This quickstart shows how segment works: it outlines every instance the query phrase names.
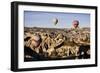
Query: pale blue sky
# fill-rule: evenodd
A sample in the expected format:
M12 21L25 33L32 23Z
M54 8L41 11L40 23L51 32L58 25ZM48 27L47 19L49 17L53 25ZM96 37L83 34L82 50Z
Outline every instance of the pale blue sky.
M24 11L24 26L27 27L37 27L52 28L70 28L73 20L79 20L80 24L80 27L90 27L90 14L78 13L68 13L54 12L45 12L31 11ZM54 25L53 20L55 18L57 18L59 22L58 23L56 26Z

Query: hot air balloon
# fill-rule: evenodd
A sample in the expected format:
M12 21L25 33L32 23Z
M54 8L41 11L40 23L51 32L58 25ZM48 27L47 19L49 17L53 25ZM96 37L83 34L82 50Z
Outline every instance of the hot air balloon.
M74 20L72 23L72 24L74 28L78 28L79 26L79 21L78 20Z
M58 22L58 19L56 18L53 19L53 23L55 26Z

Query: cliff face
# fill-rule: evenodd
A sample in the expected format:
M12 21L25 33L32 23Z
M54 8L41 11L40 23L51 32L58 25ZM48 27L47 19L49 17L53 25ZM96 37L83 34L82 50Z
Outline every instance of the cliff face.
M50 59L48 60L57 59L78 59L85 58L83 59L90 58L90 29L88 28L72 29L63 29L47 28L38 28L34 27L36 28L25 28L24 35L24 47L25 47L24 49L25 53L24 55L25 59L23 60L27 61L42 60L46 60ZM28 50L31 50L31 52L29 51L28 53Z

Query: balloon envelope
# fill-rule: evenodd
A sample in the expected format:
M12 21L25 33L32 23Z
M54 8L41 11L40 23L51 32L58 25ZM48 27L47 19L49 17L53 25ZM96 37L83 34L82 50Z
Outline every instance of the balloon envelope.
M56 18L53 19L53 24L57 25L56 24L58 23L58 19Z

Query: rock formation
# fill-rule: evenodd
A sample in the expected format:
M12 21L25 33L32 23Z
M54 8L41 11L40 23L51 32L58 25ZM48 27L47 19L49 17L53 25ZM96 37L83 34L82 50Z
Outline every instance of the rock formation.
M31 49L31 52L25 53L27 54L24 54L25 59L32 60L30 61L39 60L45 60L60 59L80 59L84 58L82 59L90 58L90 53L91 55L90 50L90 29L88 28L72 29L63 29L47 28L29 28L25 27L24 36L24 48L25 50L30 49ZM33 56L32 54L33 51ZM30 54L31 53L31 56Z

